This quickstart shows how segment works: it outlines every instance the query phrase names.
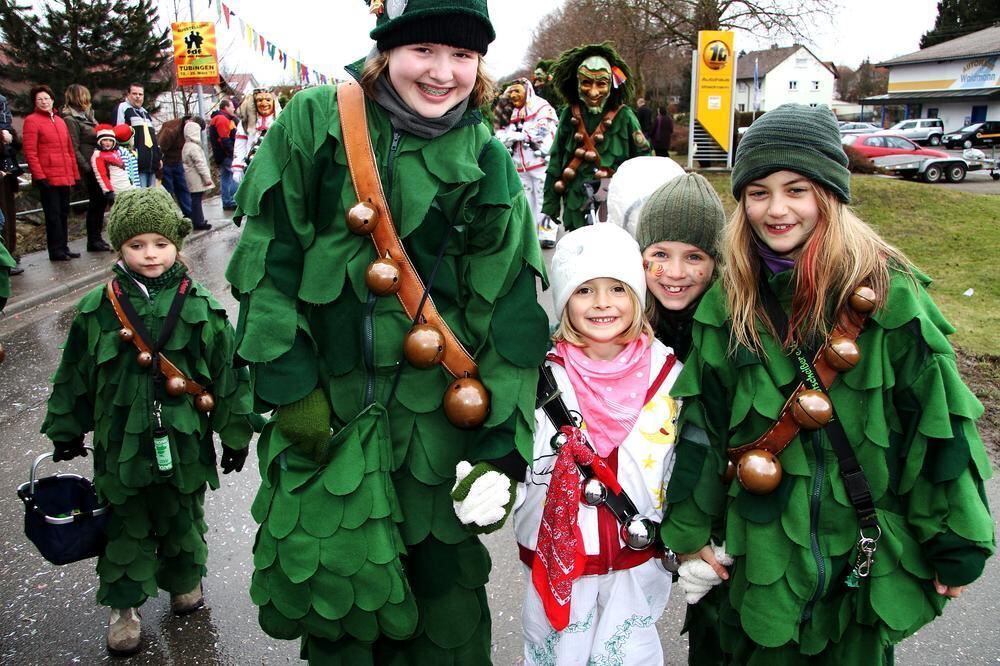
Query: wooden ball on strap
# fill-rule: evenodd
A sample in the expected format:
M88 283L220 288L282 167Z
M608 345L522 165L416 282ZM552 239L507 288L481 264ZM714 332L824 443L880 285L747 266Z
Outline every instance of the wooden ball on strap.
M471 429L480 426L486 419L489 413L490 399L488 392L483 384L477 379L473 377L461 377L451 383L445 393L442 405L446 416L450 422L458 428Z
M823 427L831 420L833 413L832 404L827 396L823 392L809 389L798 392L792 403L792 417L801 428L808 430L815 430Z
M579 147L574 150L574 155L576 158L583 159L585 155L588 151L581 147Z
M151 353L146 351L142 351L137 354L136 359L139 366L143 368L148 368L152 366L153 361L153 357Z
M737 465L736 476L742 487L752 494L765 495L774 491L780 483L782 478L782 470L781 465L776 456L764 450L755 449L743 454Z
M559 180L553 184L553 189L557 194L561 195L565 193L566 189L566 185L563 180Z
M387 254L386 256L375 260L368 266L365 276L365 282L369 289L378 296L384 296L394 294L399 291L401 284L400 280L401 272L400 265Z
M595 143L602 143L604 139L604 134L599 132L594 134L592 138Z
M359 202L348 210L346 221L348 227L351 232L359 235L363 235L372 233L379 221L377 210L372 205L367 202Z
M571 181L575 179L577 174L576 170L570 167L566 167L562 172L561 179L565 181Z
M215 405L214 398L211 393L203 392L196 396L194 400L194 405L197 411L204 413L208 413L212 411Z
M848 299L849 305L854 311L867 314L873 311L877 304L877 298L874 290L869 287L863 285L856 288Z
M586 151L584 155L584 159L588 162L595 163L598 157L596 151Z
M844 337L837 337L830 340L823 352L824 359L833 368L839 372L845 372L856 366L860 360L860 351L855 341Z
M134 332L127 327L122 327L118 332L118 336L123 342L130 343L134 340Z
M181 377L175 376L167 379L165 386L167 394L174 397L182 395L187 391L187 383L185 379Z
M582 144L584 140L584 136L581 132L576 132L573 137L575 142L579 144Z
M440 363L444 353L445 345L445 337L437 327L429 324L417 324L411 328L404 340L403 352L407 360L414 366L421 369L431 367Z

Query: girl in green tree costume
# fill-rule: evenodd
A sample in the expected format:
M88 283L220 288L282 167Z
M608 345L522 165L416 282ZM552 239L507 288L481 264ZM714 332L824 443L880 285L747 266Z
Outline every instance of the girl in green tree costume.
M634 89L629 68L608 42L577 47L564 52L555 65L552 84L567 102L560 112L559 123L546 175L542 213L562 223L568 232L587 224L586 211L588 200L584 187L587 182L611 177L621 164L632 157L648 153L650 149L634 113L629 106L634 96ZM593 138L593 145L585 140L584 136ZM581 133L580 118L586 131Z
M486 422L469 431L452 426L442 410L442 397L453 378L440 366L420 369L403 360L403 341L412 324L395 296L376 296L366 285L365 275L376 254L371 238L350 232L344 214L358 202L346 158L336 87L320 87L298 93L268 132L236 196L247 223L226 273L241 303L237 352L249 363L257 405L275 412L258 443L262 482L251 512L260 525L256 540L251 595L266 633L285 639L301 637L303 659L322 664L485 664L490 662L490 625L485 588L491 564L485 547L455 518L450 495L458 461L514 458L530 449L537 371L546 350L547 318L537 303L536 282L544 270L528 204L507 151L492 137L478 109L493 91L480 61L494 35L485 0L372 1L378 50L349 69L365 89L367 125L382 186L397 231L417 272L432 285L430 294L443 319L475 359L492 404Z
M675 391L686 399L677 462L668 490L663 534L667 547L699 557L730 582L719 616L723 647L736 664L892 664L893 646L941 613L946 602L979 576L994 547L994 533L983 486L991 468L974 423L983 408L961 380L947 336L952 330L925 291L929 280L850 211L850 177L834 119L827 109L786 104L758 119L739 144L732 179L739 206L725 232L722 281L709 290L695 314L692 349ZM835 377L828 392L850 448L868 480L880 530L869 576L855 577L860 523L841 476L839 458L832 448L833 427L799 431L777 458L784 473L773 493L751 494L738 478L724 484L728 449L754 442L777 420L788 395L798 383L792 347L801 347L807 359L824 343L853 290L862 283L873 289L875 306L857 340L861 360ZM728 573L715 559L708 540L720 532L735 562ZM787 314L788 338L775 332L780 325L777 309Z
M139 364L137 347L125 336L105 284L92 290L80 301L56 373L42 432L54 442L56 461L87 455L83 435L93 430L94 482L99 496L111 506L106 549L98 559L98 603L112 608L107 645L115 653L131 653L139 648L140 626L138 608L160 588L170 592L173 613L184 614L203 606L201 580L206 573L207 547L205 540L204 497L206 487L219 488L212 432L219 434L223 449L221 464L224 474L242 469L252 431L250 423L251 396L247 373L233 368L234 332L224 311L211 292L187 276L187 268L176 256L192 226L161 187L121 192L111 211L107 233L122 257L111 272L123 295L134 308L133 331L144 325L150 340L158 340L167 320L174 319L174 328L162 347L163 355L187 377L209 390L215 402L208 413L197 408L194 395L170 395L158 383L150 367ZM166 475L159 470L153 444L157 401L160 405L159 421L168 433L172 471ZM175 318L168 315L182 284L188 289Z

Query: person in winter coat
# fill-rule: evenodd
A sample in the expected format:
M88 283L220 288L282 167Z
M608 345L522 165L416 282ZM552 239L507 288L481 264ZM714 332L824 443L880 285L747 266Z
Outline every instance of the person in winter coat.
M258 404L275 410L258 443L262 482L252 511L258 530L250 592L265 633L287 639L302 637L302 657L316 664L435 663L490 664L491 635L485 584L491 571L488 551L454 516L451 494L458 461L515 460L530 454L537 371L547 347L547 318L537 302L536 285L545 270L528 203L509 154L484 123L479 109L493 94L482 59L495 35L485 0L410 0L407 4L373 2L375 52L348 69L360 82L302 90L271 126L236 194L245 225L226 273L241 303L237 355L250 366ZM403 344L415 321L399 300L423 294L410 272L403 276L399 295L392 295L394 250L388 262L369 236L351 232L347 221L363 232L368 213L359 200L348 166L342 105L364 102L366 125L389 214L378 225L392 224L416 271L430 288L419 318L426 319ZM440 337L451 331L444 365L436 364Z
M227 98L220 101L219 109L211 114L209 135L211 141L214 159L219 168L220 180L220 192L224 210L235 210L236 206L235 195L238 185L233 176L234 145L237 125L237 120L233 114L233 101Z
M592 205L599 203L600 194L593 201L586 191L589 184L596 191L603 181L609 179L624 161L649 152L649 145L629 104L633 94L633 84L629 68L609 43L588 45L568 50L561 55L555 67L553 83L568 102L561 112L558 128L546 175L542 212L563 224L568 232L588 223L587 214Z
M80 177L86 187L89 199L86 216L87 250L93 252L109 252L113 249L101 236L104 224L104 215L106 204L104 193L98 183L91 164L91 159L96 149L96 122L91 105L91 93L84 85L72 84L65 89L65 104L61 112L73 144Z
M552 290L559 322L546 363L570 414L580 414L579 427L557 427L542 408L536 411L533 458L526 479L518 487L513 520L521 560L529 570L522 616L526 664L663 664L663 654L655 623L665 608L671 589L671 576L661 563L655 539L663 509L663 492L672 467L679 404L670 393L682 366L671 350L655 339L643 312L646 288L638 245L628 233L614 224L599 224L567 233L556 246L551 268ZM624 520L593 494L595 488L627 495L637 512ZM554 449L553 438L561 433L566 440ZM621 532L627 523L630 536L626 543ZM585 474L577 464L591 468Z
M156 183L156 173L162 168L162 157L151 115L143 106L144 98L144 87L137 83L130 83L128 90L125 105L119 107L120 116L119 124L125 124L132 128L134 136L133 148L136 153L139 178L138 187L153 187Z
M25 118L23 129L23 147L26 159L44 211L48 254L51 261L64 261L79 257L79 253L70 251L68 244L68 218L70 206L70 188L81 179L75 151L65 121L53 111L54 99L51 89L43 84L32 89L30 94L35 104L34 111Z
M56 373L42 432L53 442L56 461L87 455L83 437L93 431L94 483L99 496L111 506L106 547L97 564L97 603L110 608L107 646L113 654L132 654L140 648L140 606L162 588L171 594L171 612L181 616L204 606L201 580L206 574L207 551L204 500L206 487L219 488L213 432L222 440L222 473L242 471L251 434L251 397L247 374L233 365L234 335L224 309L206 288L191 279L177 254L192 226L181 216L169 194L161 188L132 189L118 195L109 217L108 236L120 254L109 284L95 288L80 301ZM176 374L165 376L168 361L185 377L178 391ZM136 338L153 351L143 363ZM119 301L126 323L117 315ZM168 340L157 339L168 329Z
M23 172L17 160L17 152L22 144L13 126L13 117L6 97L0 94L0 217L4 221L0 226L0 240L16 263L9 270L9 275L18 275L24 271L18 266L19 260L16 250L16 207L15 196L19 186L18 176Z
M668 157L671 144L674 125L672 117L668 112L666 107L660 105L655 119L651 142L655 153L658 156Z
M544 188L546 159L552 147L558 121L556 113L550 104L534 94L532 84L523 77L512 82L505 92L512 104L511 116L507 125L497 130L495 135L509 150L525 190L538 231L540 243L543 248L554 248L556 235L555 224L541 212Z
M140 187L140 178L138 168L138 159L136 151L134 147L134 131L129 125L123 124L119 124L114 127L114 133L118 145L117 150L122 161L132 187Z
M186 183L186 189L190 192L191 202L191 218L194 230L209 230L213 226L205 221L202 205L203 194L214 187L207 160L201 144L201 125L190 119L184 126L184 135L185 141L182 152L182 158Z
M91 157L91 168L108 206L113 204L116 194L135 187L130 180L125 163L119 151L116 136L114 130L110 125L102 124L96 126L95 133L97 140L97 149Z
M941 614L946 603L977 578L995 547L994 525L985 499L984 482L992 472L975 424L984 408L961 380L947 336L953 331L925 291L929 280L849 209L850 177L836 122L828 109L789 104L766 113L749 128L736 151L731 190L739 204L724 232L722 279L709 289L695 314L692 349L674 393L685 401L677 459L668 489L663 535L667 547L710 566L727 585L719 613L722 648L737 664L893 664L893 646ZM721 536L735 561L728 572L710 545Z
M233 148L232 171L234 180L238 185L242 180L246 169L268 130L281 112L281 107L276 95L270 90L259 88L254 90L253 95L244 98L237 113L238 119Z
M190 218L192 214L190 193L188 189L182 157L182 151L185 143L184 126L191 118L190 114L179 118L175 118L162 123L157 136L162 156L162 183L165 189L173 195L184 215Z

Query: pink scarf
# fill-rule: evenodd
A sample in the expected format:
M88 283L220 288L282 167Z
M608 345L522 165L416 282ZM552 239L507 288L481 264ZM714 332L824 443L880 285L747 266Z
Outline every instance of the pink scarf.
M649 386L652 357L652 352L648 337L644 335L629 344L613 360L597 360L587 357L583 349L564 342L555 343L556 353L564 360L565 368L576 395L585 426L587 438L603 459L620 445L635 426Z

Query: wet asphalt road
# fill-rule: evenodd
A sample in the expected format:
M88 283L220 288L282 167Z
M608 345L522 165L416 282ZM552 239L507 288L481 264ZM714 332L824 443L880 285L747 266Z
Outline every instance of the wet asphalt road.
M31 460L52 448L38 432L49 389L49 378L58 363L59 350L72 316L72 307L82 294L76 294L16 317L0 317L0 336L8 350L8 359L0 368L0 664L27 665L119 663L177 665L281 664L298 662L297 642L272 640L258 628L255 609L248 596L254 524L248 512L258 481L256 459L252 453L242 474L223 476L220 490L207 494L206 510L210 553L205 588L207 608L183 619L171 616L167 595L149 600L143 607L142 652L130 658L111 658L105 650L106 609L95 606L96 577L93 560L57 567L43 560L23 534L23 508L15 494L16 486L27 480ZM951 603L943 617L896 648L898 665L1000 664L1000 563L993 559L982 579L958 601ZM494 664L517 664L521 652L519 614L525 577L510 527L485 539L495 563L488 591L493 615ZM239 230L228 226L194 242L185 251L194 267L193 275L211 289L235 318L236 309L222 275ZM668 666L686 664L686 638L679 636L684 599L677 593L659 624ZM89 459L60 463L58 471L74 471L89 476ZM991 504L1000 508L1000 483L994 478L989 485ZM50 462L39 468L42 477L57 469ZM541 301L550 310L550 299L546 294Z

